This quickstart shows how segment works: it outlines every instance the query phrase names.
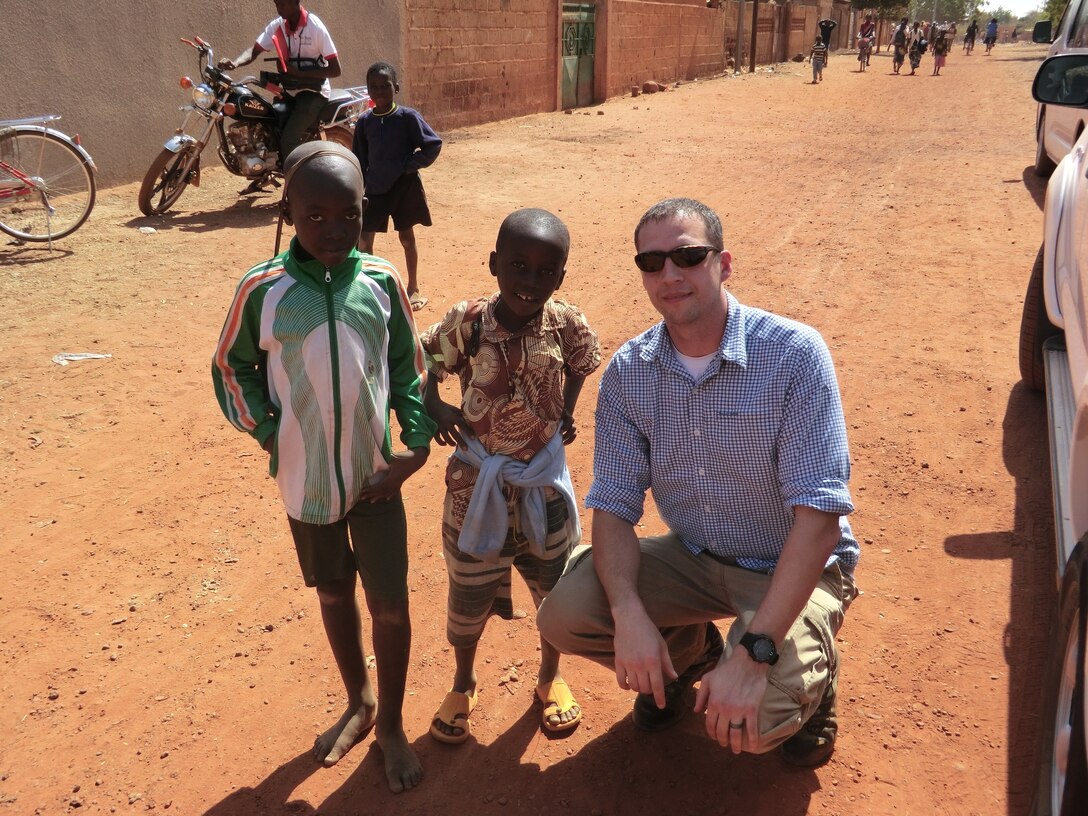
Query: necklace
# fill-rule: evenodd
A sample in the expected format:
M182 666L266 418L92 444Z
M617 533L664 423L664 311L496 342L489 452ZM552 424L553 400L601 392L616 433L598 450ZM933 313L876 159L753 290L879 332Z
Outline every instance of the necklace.
M390 110L383 113L378 113L375 111L372 112L374 117L378 118L380 126L384 124L384 118L389 116L394 113L397 109L397 105L394 101L391 105Z

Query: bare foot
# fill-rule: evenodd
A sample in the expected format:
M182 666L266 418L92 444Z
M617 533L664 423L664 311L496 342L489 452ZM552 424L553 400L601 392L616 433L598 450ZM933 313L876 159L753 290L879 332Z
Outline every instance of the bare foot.
M376 734L376 741L382 750L385 758L385 769L388 785L394 793L406 791L418 785L423 775L422 765L412 750L402 729L398 728L387 734Z
M334 725L316 739L313 748L313 756L326 767L334 766L357 742L361 740L374 725L378 707L365 705L355 710L348 709Z

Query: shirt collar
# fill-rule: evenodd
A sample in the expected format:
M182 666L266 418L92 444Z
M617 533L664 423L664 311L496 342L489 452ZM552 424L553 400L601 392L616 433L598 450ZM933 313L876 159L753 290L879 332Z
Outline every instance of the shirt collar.
M300 14L297 28L291 30L289 21L283 18L283 28L288 35L295 35L305 27L308 21L308 11L300 5Z
M483 331L498 339L505 339L526 336L543 336L546 332L558 330L559 326L553 305L553 301L549 298L540 313L518 330L511 332L499 323L495 314L495 309L501 295L495 292L488 300L483 314L482 325Z
M718 359L724 362L731 362L742 368L747 368L748 358L747 354L745 317L741 303L726 289L728 308L727 324L717 352ZM652 328L643 347L642 353L643 359L677 360L676 352L667 331L663 320Z
M326 267L319 261L309 256L298 243L297 237L292 237L289 249L284 255L284 267L292 277L313 287L322 288L325 284ZM358 270L361 253L354 248L344 261L328 269L333 284L338 284L346 277L353 278Z

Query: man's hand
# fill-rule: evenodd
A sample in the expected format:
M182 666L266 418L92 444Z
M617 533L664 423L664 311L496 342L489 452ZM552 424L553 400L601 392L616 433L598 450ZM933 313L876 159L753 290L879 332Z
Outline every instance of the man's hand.
M708 736L739 755L745 745L754 746L759 742L758 720L759 708L766 690L769 666L753 661L744 648L736 648L728 658L702 677L697 693L694 710L706 714L705 725ZM741 728L731 728L730 724L741 724Z
M233 70L238 66L234 60L227 58L222 58L217 61L217 67L221 70Z
M422 447L394 454L382 479L374 484L368 486L360 492L360 500L372 502L387 500L395 496L405 481L423 466L427 460L429 453L428 448Z
M618 684L622 688L644 694L653 694L657 708L664 708L666 702L664 686L677 678L664 640L659 631L646 614L644 609L626 614L614 615L616 629L614 639L615 671Z

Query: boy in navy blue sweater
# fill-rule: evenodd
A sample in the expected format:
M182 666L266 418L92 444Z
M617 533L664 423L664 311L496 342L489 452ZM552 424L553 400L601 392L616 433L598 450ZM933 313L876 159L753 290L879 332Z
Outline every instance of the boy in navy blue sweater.
M366 192L369 203L365 211L359 248L368 255L373 253L375 233L387 231L390 216L404 250L407 275L406 289L413 310L420 310L428 300L419 293L417 277L418 256L413 228L417 224L430 227L432 221L418 171L432 164L441 151L442 141L415 109L399 106L392 99L399 90L394 66L378 61L367 70L367 87L375 107L362 115L356 125L353 149L364 171Z

